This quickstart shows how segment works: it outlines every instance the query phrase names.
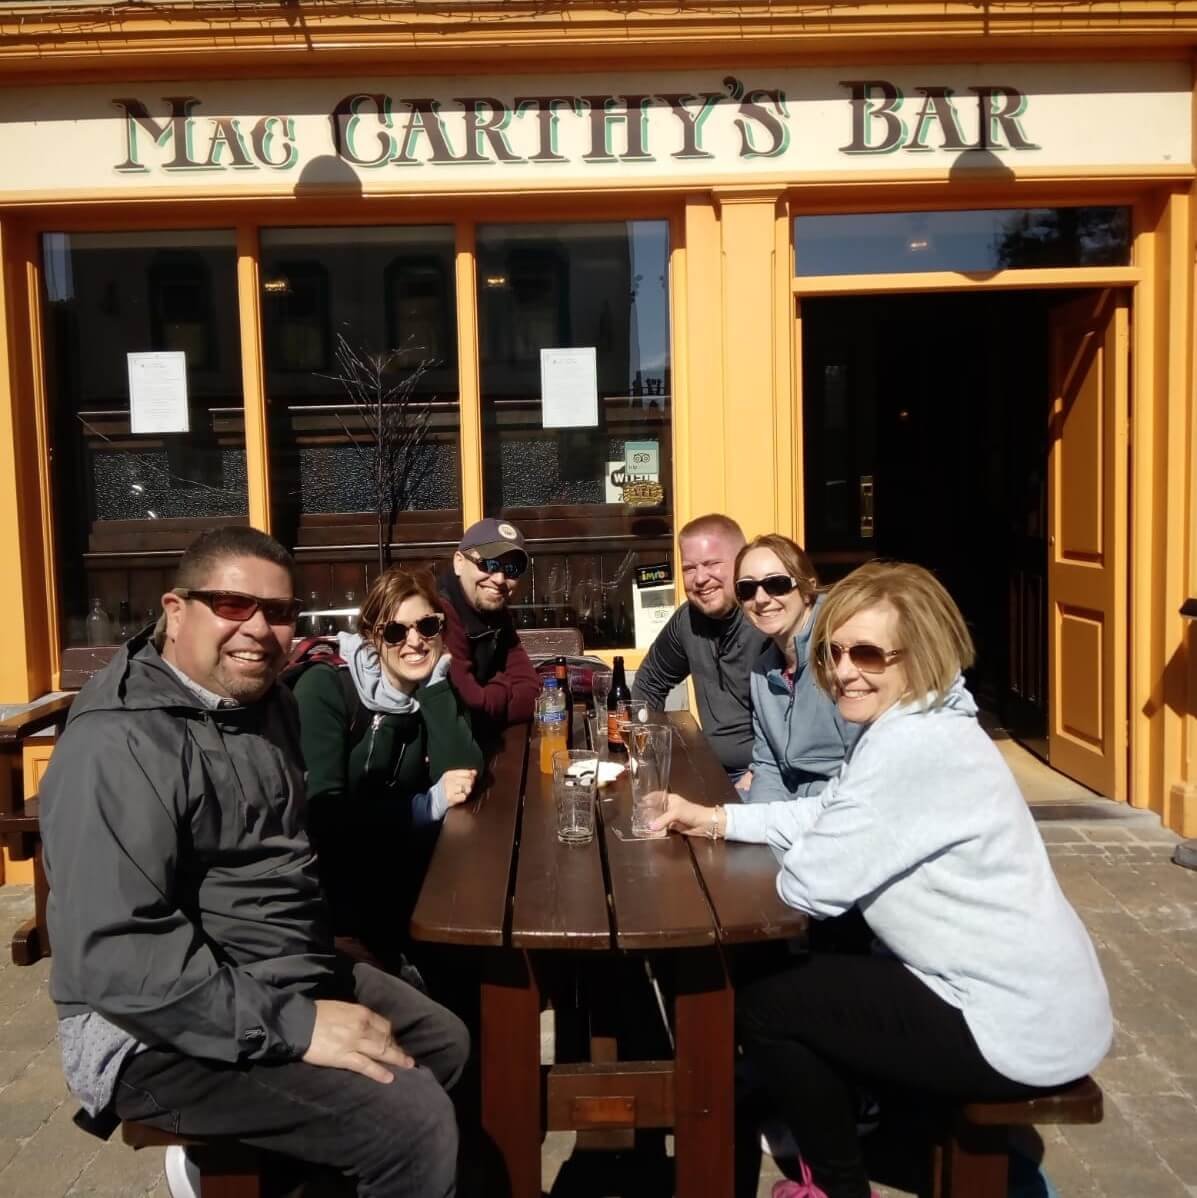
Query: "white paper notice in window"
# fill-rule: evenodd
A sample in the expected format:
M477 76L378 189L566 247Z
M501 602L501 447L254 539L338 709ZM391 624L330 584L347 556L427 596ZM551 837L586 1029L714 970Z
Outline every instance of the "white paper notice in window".
M185 353L180 351L127 353L130 402L130 427L133 434L185 433L189 431L188 401Z
M543 428L596 427L598 422L597 372L595 347L545 348L540 350L542 397L542 424Z

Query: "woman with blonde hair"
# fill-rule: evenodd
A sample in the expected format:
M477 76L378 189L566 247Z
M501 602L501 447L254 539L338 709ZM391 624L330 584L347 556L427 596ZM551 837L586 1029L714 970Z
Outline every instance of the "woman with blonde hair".
M860 730L839 716L833 701L817 684L810 656L811 636L822 599L813 565L802 547L781 534L764 534L742 546L734 565L734 593L748 621L770 640L755 663L749 679L754 740L748 784L740 784L747 802L765 802L817 794L839 771L845 755Z
M375 579L359 612L360 634L340 633L337 650L345 666L312 665L294 682L306 768L310 829L339 934L356 936L385 960L400 950L437 828L448 808L468 799L483 763L466 711L448 676L451 659L444 646L445 615L431 573L394 566ZM337 672L347 670L351 688Z
M957 1099L1016 1100L1079 1078L1097 1065L1111 1044L1112 1022L1107 991L1089 936L1056 882L1029 810L1002 756L976 721L977 708L960 675L973 661L973 644L958 608L936 578L918 565L875 562L862 567L830 589L813 630L820 685L835 699L840 715L864 728L841 773L812 801L704 808L672 795L661 822L686 833L771 844L783 859L777 887L784 900L819 921L857 907L885 951L868 955L808 954L737 992L737 1030L742 1049L771 1104L793 1132L814 1181L806 1188L791 1180L775 1184L774 1197L868 1198L870 1189L857 1142L855 1088L894 1086Z

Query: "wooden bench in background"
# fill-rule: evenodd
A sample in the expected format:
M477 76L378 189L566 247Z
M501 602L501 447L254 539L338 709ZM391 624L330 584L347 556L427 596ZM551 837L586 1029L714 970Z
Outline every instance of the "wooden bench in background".
M50 698L0 721L0 839L11 861L33 861L34 915L19 926L13 936L11 948L13 962L18 965L31 965L50 952L46 920L47 885L43 865L36 783L49 758L49 752L69 713L75 694L66 694ZM38 740L47 750L40 760L34 763L27 777L25 749L33 736L50 732Z
M1014 1127L1058 1124L1098 1124L1103 1118L1103 1098L1101 1089L1091 1077L1085 1077L1052 1093L1021 1101L966 1104L957 1109L942 1143L935 1146L933 1198L1007 1198L1010 1130Z

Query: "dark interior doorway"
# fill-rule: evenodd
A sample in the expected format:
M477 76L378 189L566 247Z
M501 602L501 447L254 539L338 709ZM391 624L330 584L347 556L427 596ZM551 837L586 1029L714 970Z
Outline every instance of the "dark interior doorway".
M1047 708L1046 477L1049 396L1048 319L1053 293L905 294L804 300L801 307L802 328L806 538L823 581L832 581L872 557L915 561L935 571L959 604L977 641L978 661L968 680L980 704L1032 750L1046 757Z

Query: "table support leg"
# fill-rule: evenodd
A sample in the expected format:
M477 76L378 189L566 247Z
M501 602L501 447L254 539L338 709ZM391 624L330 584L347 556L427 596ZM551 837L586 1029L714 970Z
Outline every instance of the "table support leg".
M539 988L525 953L504 953L491 963L481 985L481 1076L483 1129L498 1151L506 1172L506 1179L495 1178L493 1193L511 1198L539 1198L541 1191L541 1153L539 1011Z
M678 952L675 1009L675 1144L676 1194L691 1198L707 1195L724 1197L733 1193L734 1079L734 998L721 955L717 949Z

